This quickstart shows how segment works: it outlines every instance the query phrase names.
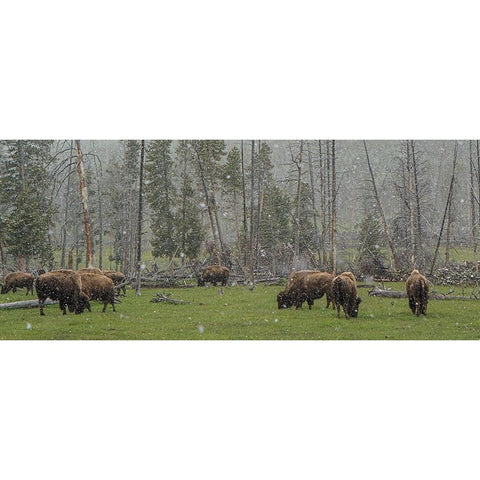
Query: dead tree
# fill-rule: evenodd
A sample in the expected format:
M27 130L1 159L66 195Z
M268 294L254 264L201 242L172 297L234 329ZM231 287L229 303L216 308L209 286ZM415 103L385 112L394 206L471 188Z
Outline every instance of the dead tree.
M332 140L331 164L332 180L331 193L332 191L331 204L331 271L334 276L335 275L336 269L337 240L336 236L337 232L336 227L336 197L337 193L336 184L336 163L335 144L335 140Z
M88 207L88 193L85 178L82 154L79 140L75 140L77 159L77 167L79 178L79 184L81 193L81 197L84 221L87 255L87 265L89 268L95 266L91 234L91 229L89 212Z
M455 173L457 158L458 143L455 140L454 149L454 154L453 161L452 174L446 204L444 213L439 234L435 251L430 270L430 275L432 275L434 269L437 256L446 219L450 208L450 204L452 200L453 192L453 188L455 180Z
M470 178L470 193L471 221L471 228L473 247L473 256L475 267L475 272L478 272L478 262L477 249L478 245L477 236L477 216L476 214L477 210L476 197L474 177L474 167L472 145L473 141L469 141L469 156Z
M375 179L372 167L370 161L366 141L363 141L369 170L373 187L376 204L381 217L384 231L386 237L393 257L394 267L396 271L400 271L400 262L398 256L396 252L395 246L391 237L385 217L376 186Z
M141 141L140 160L139 187L139 196L138 201L139 205L138 210L137 237L137 280L136 295L141 295L141 275L142 267L141 254L142 233L143 211L143 188L144 164L145 142L144 140Z

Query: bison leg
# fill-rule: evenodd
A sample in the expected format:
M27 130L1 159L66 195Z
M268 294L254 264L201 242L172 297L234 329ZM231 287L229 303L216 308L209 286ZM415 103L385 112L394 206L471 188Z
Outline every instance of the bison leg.
M66 315L66 303L62 301L61 300L59 306L63 313L63 315Z
M409 299L409 306L413 314L414 313L415 315L416 307L416 303L414 297L410 296Z
M40 311L40 315L45 315L43 310L44 302L45 299L43 299L39 298L39 305Z

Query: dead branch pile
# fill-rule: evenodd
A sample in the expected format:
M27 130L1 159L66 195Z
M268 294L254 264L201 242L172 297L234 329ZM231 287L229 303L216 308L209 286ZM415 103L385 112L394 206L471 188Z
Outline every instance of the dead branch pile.
M465 262L464 264L458 265L453 265L449 268L444 268L436 270L433 274L428 276L429 281L437 285L466 285L475 286L480 285L480 272L476 271L475 266L473 262Z

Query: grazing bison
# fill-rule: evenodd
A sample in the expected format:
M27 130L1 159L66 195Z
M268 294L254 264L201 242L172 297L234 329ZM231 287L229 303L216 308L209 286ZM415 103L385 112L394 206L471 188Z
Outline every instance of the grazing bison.
M315 270L301 270L299 271L291 272L287 278L287 282L285 290L281 292L277 295L277 303L279 309L285 308L289 308L293 306L298 296L301 289L301 282L303 278L311 273L318 272ZM297 308L300 308L302 301L298 307L296 303Z
M303 277L303 292L301 293L303 300L307 301L310 310L312 308L315 299L319 299L326 295L327 302L326 306L327 310L331 302L335 309L335 304L333 296L332 283L334 277L332 274L325 272L314 272Z
M427 279L416 269L414 269L406 281L406 290L409 301L409 305L412 312L418 316L421 315L426 315L427 311L428 297L428 292L429 288Z
M111 304L114 312L115 311L114 298L114 281L102 274L81 272L82 291L87 296L89 300L100 300L104 305L102 312L106 311L107 304ZM90 312L92 310L88 307L87 307Z
M126 288L125 284L126 280L126 275L121 272L119 272L111 270L103 270L103 274L112 280L115 286L116 287L120 285L121 285L120 289L122 290L124 295L126 295Z
M332 282L333 297L337 310L337 317L340 318L340 307L342 307L345 314L345 318L347 319L351 317L357 317L359 305L361 301L361 298L357 297L356 280L352 272L343 272L343 273L335 277Z
M72 270L57 270L41 274L36 281L36 287L40 310L40 315L44 315L43 308L44 303L47 298L59 301L59 306L65 316L66 313L67 306L69 311L78 314L82 313L86 307L90 310L88 298L82 291L82 281L80 275Z
M34 275L30 273L18 272L14 272L6 275L4 285L2 286L1 293L4 294L8 293L11 289L15 294L18 287L19 288L26 288L26 295L28 295L29 291L34 294L33 288L34 282Z
M212 283L214 287L220 282L222 286L226 286L228 281L229 275L229 268L222 266L214 265L205 268L200 276L197 280L198 286L204 286L208 282Z

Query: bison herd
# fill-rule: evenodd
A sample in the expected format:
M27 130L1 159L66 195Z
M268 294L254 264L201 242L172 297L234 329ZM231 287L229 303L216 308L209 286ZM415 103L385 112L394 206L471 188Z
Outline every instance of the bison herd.
M95 268L85 268L77 271L66 269L56 270L48 272L40 271L37 277L30 273L14 272L6 275L0 293L16 292L17 288L26 288L26 296L30 292L34 294L33 289L35 285L39 302L40 315L44 315L43 306L47 298L58 302L64 315L67 309L76 314L80 314L86 309L91 312L90 301L97 300L103 303L103 312L105 312L108 304L115 312L115 289L122 289L125 295L126 276L120 272ZM346 319L357 317L361 298L357 296L356 278L352 272L344 272L336 276L327 272L312 270L303 270L290 273L287 279L286 288L277 295L278 309L293 307L300 309L305 301L311 310L315 300L325 296L327 310L331 304L336 311L339 319L342 308ZM428 299L428 280L415 268L406 281L406 290L410 308L415 315L426 315ZM222 266L214 265L205 268L197 278L197 286L204 286L208 282L215 286L219 284L226 287L229 277L229 269Z
M64 315L67 309L76 314L80 314L86 309L91 312L90 301L97 300L103 303L103 313L109 303L114 311L115 311L115 288L122 289L125 294L126 276L122 273L109 270L102 270L95 268L86 268L77 271L66 269L56 270L48 272L39 271L37 277L30 273L16 272L10 273L5 276L4 283L1 290L2 294L7 293L11 290L16 293L17 288L26 288L26 296L30 292L34 294L33 287L35 286L39 303L40 315L44 315L44 303L47 298L58 302Z
M286 289L277 295L277 303L279 309L292 307L301 308L305 300L311 309L315 299L321 299L325 294L327 302L326 309L332 304L333 308L337 308L337 316L340 317L340 309L342 307L346 318L357 317L359 304L361 300L357 295L355 276L350 272L345 272L337 276L324 272L312 270L300 270L302 271L292 272L287 279Z
M303 270L290 273L288 277L286 288L277 295L278 309L295 306L298 310L306 300L310 310L315 299L319 299L326 295L326 309L332 304L333 308L337 310L337 317L340 318L340 308L344 311L345 319L357 317L361 298L357 296L356 278L352 272L344 272L336 276L329 273L312 270ZM428 299L428 280L415 268L406 281L406 289L410 308L415 315L426 315Z

